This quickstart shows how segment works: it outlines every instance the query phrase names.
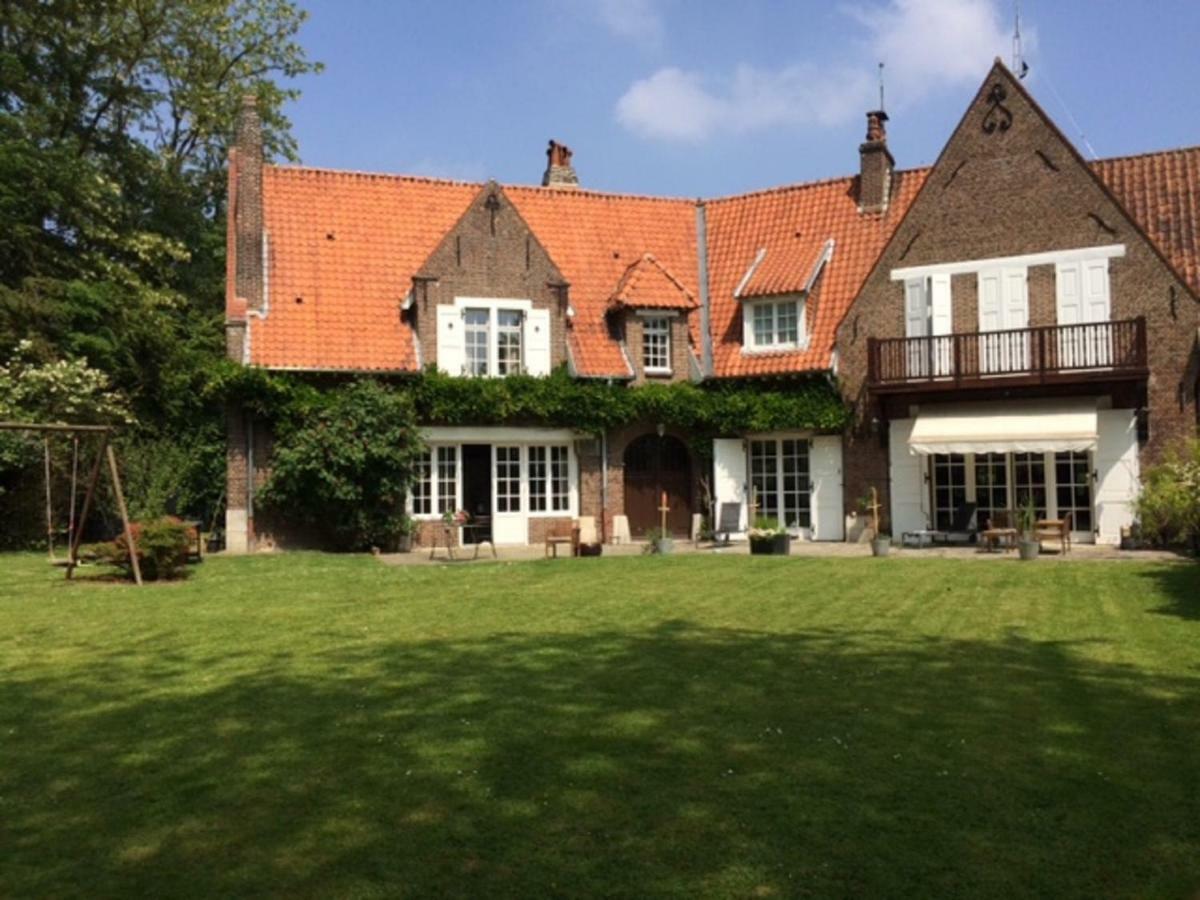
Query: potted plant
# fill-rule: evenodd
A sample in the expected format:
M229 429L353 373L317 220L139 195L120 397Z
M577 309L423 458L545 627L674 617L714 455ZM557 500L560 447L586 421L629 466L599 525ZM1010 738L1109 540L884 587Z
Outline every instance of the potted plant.
M645 535L646 544L645 552L650 554L667 555L672 554L674 547L674 542L669 533L659 528L650 528Z
M1035 535L1036 524L1038 519L1037 510L1033 502L1032 496L1027 495L1024 502L1017 512L1017 525L1019 534L1018 543L1019 559L1024 560L1033 560L1038 557L1040 550L1040 544Z
M770 518L757 518L754 526L748 533L751 555L789 555L791 537L785 528L781 526L777 519Z
M396 524L396 548L397 552L407 553L412 550L413 533L415 525L414 520L408 514L403 514Z
M890 550L891 542L891 536L881 530L879 511L881 507L878 498L878 490L873 486L869 489L869 494L860 499L859 504L865 511L869 511L872 517L871 540L872 555L876 557L887 556Z

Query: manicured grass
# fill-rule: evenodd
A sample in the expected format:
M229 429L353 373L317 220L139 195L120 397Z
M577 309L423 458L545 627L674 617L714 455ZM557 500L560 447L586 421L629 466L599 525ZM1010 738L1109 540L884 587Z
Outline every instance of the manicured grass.
M146 588L65 581L35 556L0 556L0 896L727 896L1194 897L1200 888L1200 567L1184 565L718 557L607 559L440 568L387 568L366 557L290 556L206 561L187 583Z

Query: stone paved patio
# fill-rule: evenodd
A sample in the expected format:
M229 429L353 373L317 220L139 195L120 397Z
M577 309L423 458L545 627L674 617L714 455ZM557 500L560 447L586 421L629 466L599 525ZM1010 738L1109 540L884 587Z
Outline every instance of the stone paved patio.
M1068 554L1061 554L1051 542L1037 562L1051 564L1061 561L1180 561L1187 559L1173 552L1151 550L1123 551L1115 547L1074 544ZM985 552L974 546L939 546L922 548L892 546L890 554L894 558L915 559L925 558L958 559L992 562L1018 561L1016 552ZM791 557L868 557L871 553L869 544L792 541ZM480 551L478 559L472 559L474 547L457 550L459 559L453 563L536 560L544 558L544 548L539 545L497 547L495 558L486 544ZM410 553L380 554L378 558L387 565L443 565L449 562L444 549L439 548L434 559L430 560L429 548L419 548ZM674 555L708 554L749 555L748 542L738 542L728 547L715 547L706 541L695 545L689 541L676 540ZM603 556L638 556L644 552L644 543L604 545ZM560 547L560 559L567 560Z

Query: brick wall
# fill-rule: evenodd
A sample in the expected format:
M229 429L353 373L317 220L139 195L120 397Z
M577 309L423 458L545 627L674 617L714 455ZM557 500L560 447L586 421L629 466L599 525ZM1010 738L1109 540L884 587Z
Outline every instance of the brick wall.
M1151 370L1148 386L1151 437L1143 452L1143 465L1155 461L1172 441L1195 432L1195 391L1187 389L1200 308L1189 302L1178 302L1175 318L1170 311L1171 291L1186 297L1185 287L1053 128L1049 127L1009 77L997 69L986 81L848 313L838 333L839 375L845 396L856 403L856 422L845 439L846 507L871 484L887 485L887 454L870 422L882 412L867 396L867 337L904 336L903 283L889 279L892 268L1124 243L1127 255L1111 260L1110 273L1113 319L1146 316ZM1029 268L1030 324L1051 324L1056 320L1053 265ZM963 332L977 331L976 275L970 274L952 278L954 329ZM986 96L997 81L1005 85L1012 126L986 133L981 126L991 106Z
M551 367L557 367L566 361L566 307L554 285L564 283L565 279L499 186L489 182L477 195L464 215L433 252L418 273L414 321L424 364L437 363L436 305L453 303L457 297L529 299L535 309L549 309L551 324Z
M666 383L689 380L691 369L689 359L691 352L688 314L680 313L670 319L670 338L671 370L669 374L645 373L643 366L644 357L643 343L645 316L637 314L636 310L626 309L621 312L622 326L627 348L635 370L634 386L646 383ZM697 311L689 314L699 315Z

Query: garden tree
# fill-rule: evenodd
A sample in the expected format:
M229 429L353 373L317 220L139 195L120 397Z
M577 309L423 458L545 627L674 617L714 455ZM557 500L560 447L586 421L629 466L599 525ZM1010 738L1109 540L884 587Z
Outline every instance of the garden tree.
M220 405L200 399L208 371L223 356L222 311L224 269L224 165L242 95L256 94L268 154L293 159L296 150L282 106L299 95L290 80L317 70L295 38L307 15L287 0L0 0L0 357L24 339L43 360L83 358L128 396L138 423L126 452L135 453L137 443L170 441L193 450L177 477L211 505L220 491L222 425ZM167 457L152 451L147 460Z
M265 508L285 510L290 520L303 522L342 549L393 548L406 523L404 508L405 495L423 451L411 397L371 380L359 380L330 390L308 392L277 425L270 478L260 498Z

